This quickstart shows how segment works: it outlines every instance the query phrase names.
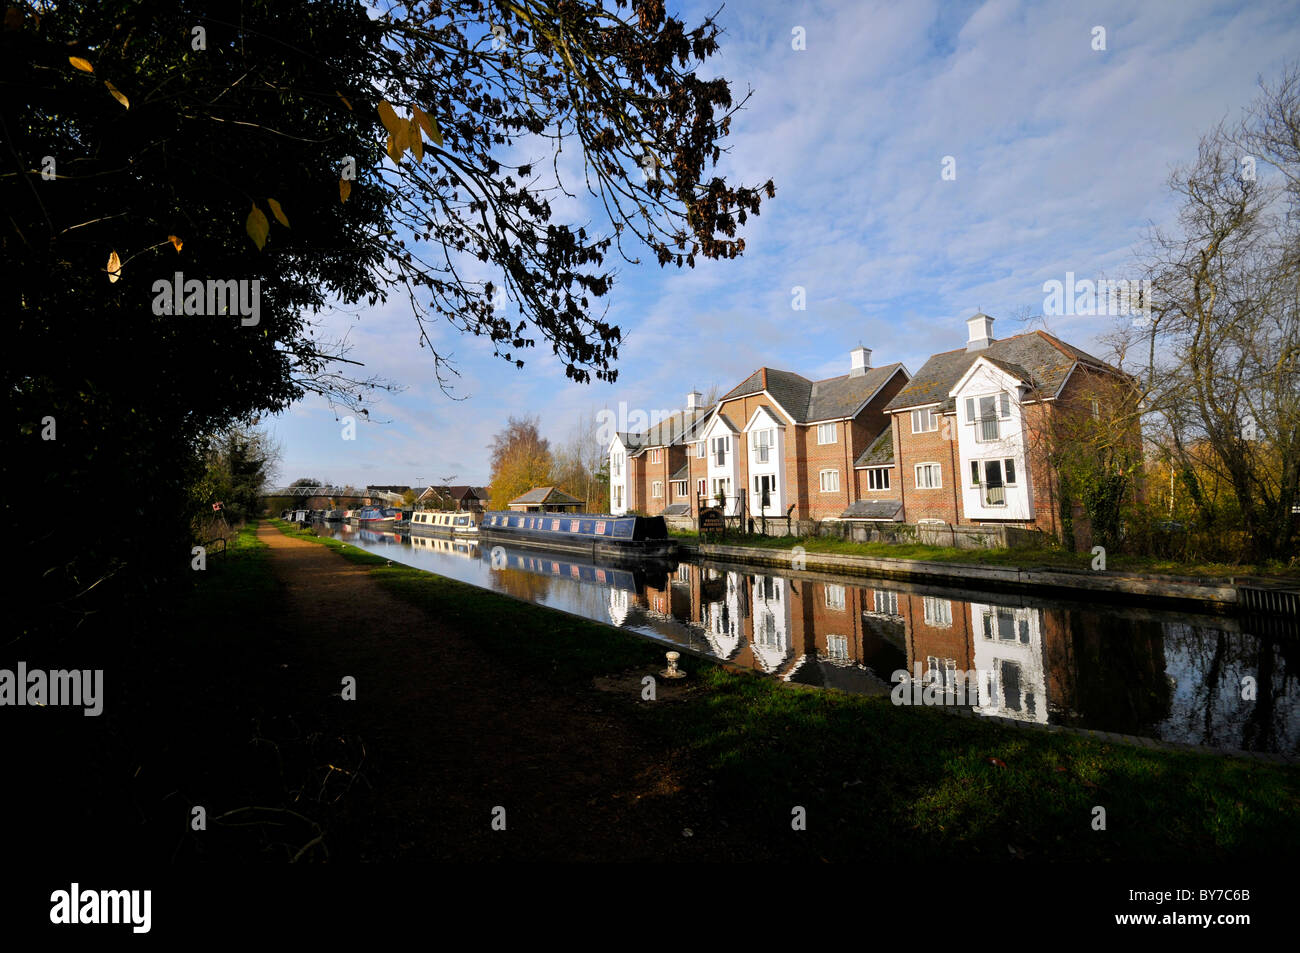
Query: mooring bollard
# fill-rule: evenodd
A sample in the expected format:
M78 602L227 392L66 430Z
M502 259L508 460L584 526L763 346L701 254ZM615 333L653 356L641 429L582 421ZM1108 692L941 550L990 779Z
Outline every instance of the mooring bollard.
M686 673L677 669L677 663L681 653L675 651L671 651L666 653L668 668L660 672L662 677L668 679L677 679L686 677Z

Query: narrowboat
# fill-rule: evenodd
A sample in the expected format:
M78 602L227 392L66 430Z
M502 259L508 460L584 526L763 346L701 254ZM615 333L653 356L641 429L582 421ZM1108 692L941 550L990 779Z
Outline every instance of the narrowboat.
M391 528L394 523L400 516L400 510L392 508L373 506L369 506L361 509L356 516L356 522L360 527L373 529L382 528Z
M459 535L478 534L480 514L467 511L416 511L411 516L409 529L412 534Z
M481 537L496 540L508 541L517 545L593 555L620 557L668 557L676 551L676 543L668 535L666 524L662 516L616 516L604 514L585 514L489 511L482 515L479 531Z
M661 590L668 587L668 573L674 565L671 561L658 559L640 560L633 564L618 565L619 560L601 559L597 561L572 557L551 556L539 551L494 544L491 548L480 547L482 558L490 563L492 570L513 570L556 578L571 579L612 589L638 593L642 592L647 584Z
M344 511L340 509L328 509L324 511L323 519L330 522L338 522L343 520L344 515Z

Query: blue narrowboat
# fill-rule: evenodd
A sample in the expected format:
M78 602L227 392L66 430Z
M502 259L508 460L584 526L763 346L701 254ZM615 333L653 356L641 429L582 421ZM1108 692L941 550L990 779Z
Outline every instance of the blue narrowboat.
M675 552L676 544L668 535L666 524L662 517L624 516L560 513L488 511L481 516L479 534L483 538L507 541L517 545L593 555L667 557Z
M369 506L361 509L357 515L357 523L360 527L373 529L383 527L391 527L396 520L400 518L401 513L400 509Z

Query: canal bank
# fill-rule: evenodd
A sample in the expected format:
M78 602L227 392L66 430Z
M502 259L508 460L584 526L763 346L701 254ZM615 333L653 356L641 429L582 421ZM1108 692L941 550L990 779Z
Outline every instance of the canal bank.
M1252 611L1267 605L1278 613L1300 619L1300 584L1280 580L1245 578L1214 579L1107 571L1089 571L1055 567L1010 567L810 551L796 545L781 548L705 543L678 543L683 553L735 563L773 568L804 570L979 588L990 591L1042 593L1141 605L1220 612Z
M563 856L567 836L630 856L723 859L795 858L853 860L880 849L913 859L945 857L955 845L991 857L1051 859L1220 858L1254 856L1300 841L1300 775L1294 767L1135 745L1063 732L1019 731L982 720L950 717L931 708L892 706L888 697L858 697L780 684L691 659L685 686L657 680L657 701L644 701L645 679L663 669L663 647L631 634L396 563L351 545L289 532L319 553L310 571L332 579L357 581L356 567L384 592L424 612L427 622L395 632L387 601L339 634L366 669L370 693L402 698L383 718L423 727L436 715L436 732L455 733L465 754L475 752L476 711L492 711L490 734L528 727L532 769L495 761L495 741L465 773L485 811L500 800L555 801L552 822L568 833L548 838L547 856ZM1098 804L1123 820L1103 839L1089 825ZM402 784L429 784L422 774L438 764L419 757L402 772ZM624 738L633 748L621 758L607 758L595 743L606 737ZM644 801L640 831L624 830L621 812ZM791 807L807 809L808 829L791 838ZM512 851L537 836L532 824L512 839ZM586 788L553 790L552 778L573 784L576 776ZM454 787L461 771L439 775L439 788ZM374 756L388 764L389 734ZM409 641L396 666L385 655ZM426 714L426 696L439 704ZM475 660L468 670L455 657Z

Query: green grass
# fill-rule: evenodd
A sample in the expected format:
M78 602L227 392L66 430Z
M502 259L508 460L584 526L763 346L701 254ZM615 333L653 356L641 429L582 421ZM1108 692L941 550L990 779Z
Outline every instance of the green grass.
M798 545L808 552L1021 568L1045 567L1090 570L1093 557L1091 553L1076 553L1057 548L1026 546L1001 549L964 549L915 543L856 542L834 537L796 537L732 536L719 541L723 545L786 550ZM1253 567L1234 564L1201 562L1187 563L1154 557L1108 554L1107 569L1112 571L1210 577L1258 575L1273 575L1300 580L1300 565L1273 564ZM675 530L672 535L686 541L698 541L698 534Z
M1106 743L1074 734L1012 728L923 708L895 708L888 698L855 696L790 686L688 656L684 664L697 691L672 704L645 704L630 696L620 711L665 747L685 754L694 783L709 784L714 800L788 831L794 804L808 811L808 829L798 846L811 858L858 860L884 849L912 859L975 855L1002 860L1016 856L1077 860L1218 860L1270 856L1300 846L1300 768L1241 759ZM285 532L334 548L350 561L369 567L380 585L405 600L461 627L498 664L544 675L561 690L585 690L596 676L662 668L664 648L632 634L431 574L273 521ZM1093 830L1094 807L1106 810L1106 831Z

